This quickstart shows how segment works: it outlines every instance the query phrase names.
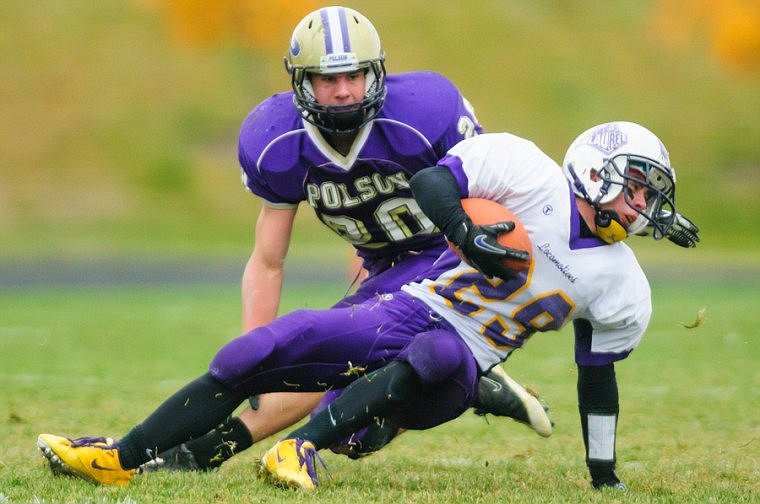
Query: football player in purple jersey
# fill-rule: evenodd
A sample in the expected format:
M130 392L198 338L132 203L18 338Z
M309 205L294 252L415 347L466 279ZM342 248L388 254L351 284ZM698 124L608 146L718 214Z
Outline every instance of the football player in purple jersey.
M577 390L586 460L593 487L625 489L616 473L616 432L619 410L615 363L628 357L641 341L652 313L650 287L632 251L622 240L649 227L655 240L670 236L670 227L679 226L675 204L675 175L666 149L658 137L637 123L615 122L592 127L572 142L561 168L530 141L505 133L479 135L460 142L433 166L419 171L408 181L420 207L470 261L465 262L449 249L422 274L396 292L379 294L360 304L323 310L299 310L259 327L226 344L211 361L208 372L183 387L122 438L70 438L49 434L40 434L37 444L55 472L70 474L101 484L126 484L154 454L208 432L253 394L286 391L295 385L306 392L345 387L345 391L302 426L287 434L262 457L262 471L276 482L309 490L317 487L317 450L329 448L357 430L386 422L407 429L427 429L458 417L476 402L479 380L538 332L553 331L573 325L578 376ZM509 222L476 227L465 213L459 199L467 197L486 198L502 204L517 216L531 237L533 259L528 269L517 274L502 266L505 258L526 260L528 253L501 247L497 235L512 229Z
M255 245L242 277L243 330L247 332L272 321L277 316L283 283L285 262L297 209L301 203L310 207L324 224L354 247L368 275L353 293L336 303L336 307L359 303L379 293L392 292L424 270L446 249L445 238L414 201L407 181L420 169L433 165L457 142L483 132L469 103L448 79L431 71L386 75L384 51L375 28L364 15L345 7L327 7L308 14L295 28L285 60L293 91L275 94L256 106L242 123L239 140L239 157L245 187L263 202L255 228ZM308 415L323 397L323 393L273 393L254 397L249 408L201 438L161 454L146 469L205 469L217 467L230 457ZM508 416L527 424L544 437L553 429L541 403L499 368L483 379L481 399L475 411ZM376 450L395 436L397 428L389 423L336 448L353 457ZM329 391L319 409L340 391Z

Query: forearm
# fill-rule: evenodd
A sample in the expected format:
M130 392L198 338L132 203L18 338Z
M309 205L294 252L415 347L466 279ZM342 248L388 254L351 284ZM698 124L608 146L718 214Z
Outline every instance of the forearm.
M258 218L255 233L255 245L244 271L242 281L242 319L244 332L268 323L277 317L284 278L284 265L288 250L296 209L277 209L264 206Z
M578 382L577 389L583 437L586 450L586 463L589 469L594 487L616 485L619 481L615 473L616 456L615 447L617 422L619 410L619 399L614 364L599 366L578 366Z
M444 234L451 241L461 229L461 223L470 221L461 204L461 194L457 183L453 175L448 168L437 166L422 170L414 175L410 180L410 186L416 200L425 214Z
M514 222L501 222L485 225L475 225L465 211L462 204L463 195L454 176L448 168L440 166L433 166L420 171L410 179L410 186L416 201L427 216L443 233L446 237L461 253L466 262L488 277L498 277L508 281L515 277L515 272L505 265L505 259L510 258L524 261L529 257L527 252L506 248L498 242L499 235L512 231L515 226Z
M284 278L284 268L266 268L252 257L247 263L242 280L241 292L242 306L242 322L243 332L247 332L257 327L267 324L277 317Z

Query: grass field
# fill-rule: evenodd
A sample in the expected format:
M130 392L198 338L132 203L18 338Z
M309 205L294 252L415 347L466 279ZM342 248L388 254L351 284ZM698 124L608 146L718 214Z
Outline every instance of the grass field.
M0 290L0 372L5 387L0 402L0 423L3 433L0 451L0 502L273 502L277 501L378 502L602 502L610 498L588 491L576 406L572 339L569 332L540 334L509 361L510 374L539 391L551 407L557 430L551 438L542 439L512 421L492 417L488 422L469 413L455 421L430 431L408 433L375 456L356 462L327 453L323 455L333 475L314 497L270 487L255 478L255 462L272 443L265 440L212 474L142 476L124 489L96 487L82 481L52 477L35 448L35 437L43 431L69 435L121 435L151 411L165 396L204 371L216 348L237 334L239 316L237 283L222 283L28 289ZM653 281L655 313L649 332L639 349L618 367L622 410L618 442L619 472L631 489L625 500L632 502L756 502L760 494L760 419L760 344L754 335L758 324L752 314L760 299L754 280L724 282L714 279L681 282ZM342 285L313 285L290 289L283 309L325 306L342 294ZM684 329L702 307L707 307L705 323L694 329Z

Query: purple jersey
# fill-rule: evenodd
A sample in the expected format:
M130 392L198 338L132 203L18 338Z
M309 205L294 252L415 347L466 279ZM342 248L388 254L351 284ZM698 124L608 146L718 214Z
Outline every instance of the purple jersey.
M316 127L302 120L294 106L292 92L276 94L258 105L242 124L239 145L239 156L245 186L272 207L288 208L306 202L326 225L354 246L364 258L391 257L403 252L441 246L444 237L421 211L410 193L408 179L419 170L434 165L455 144L482 131L469 104L453 84L441 75L430 72L413 72L387 76L387 99L379 115L360 130L350 152L344 156L330 146Z

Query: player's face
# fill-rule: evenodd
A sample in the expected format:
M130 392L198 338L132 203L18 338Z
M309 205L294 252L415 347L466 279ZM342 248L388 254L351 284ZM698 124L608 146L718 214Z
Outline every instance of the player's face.
M614 199L608 203L601 205L603 209L615 211L620 219L623 226L627 229L638 217L637 209L642 211L646 209L647 205L647 200L650 196L650 191L643 183L639 183L633 180L628 180L625 189Z
M312 74L311 79L312 88L317 102L323 105L344 105L361 101L365 95L365 73L362 69L354 72L334 74Z

